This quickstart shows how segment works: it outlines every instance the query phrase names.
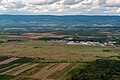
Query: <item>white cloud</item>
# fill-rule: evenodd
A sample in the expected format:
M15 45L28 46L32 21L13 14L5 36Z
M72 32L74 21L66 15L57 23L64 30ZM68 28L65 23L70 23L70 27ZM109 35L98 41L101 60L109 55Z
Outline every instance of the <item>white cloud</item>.
M19 12L24 13L24 12L28 13L27 12L31 13L35 14L33 13L39 14L43 13L52 14L50 13L55 14L90 14L88 13L97 14L103 14L105 13L110 14L111 12L114 13L120 13L120 0L0 0L0 11L2 12L4 11L8 13L11 12Z
M85 0L64 0L63 3L65 5L72 5L77 4Z
M29 4L38 5L48 5L52 4L56 2L59 2L61 0L33 0L35 1L30 1ZM28 3L27 1L26 3Z
M105 6L108 7L120 7L120 0L106 0L106 2Z

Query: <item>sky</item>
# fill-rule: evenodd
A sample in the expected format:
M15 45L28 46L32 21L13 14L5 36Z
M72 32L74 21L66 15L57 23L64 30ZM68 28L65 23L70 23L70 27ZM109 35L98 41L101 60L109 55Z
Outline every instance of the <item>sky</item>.
M22 15L120 15L120 0L0 0L0 14L5 14Z

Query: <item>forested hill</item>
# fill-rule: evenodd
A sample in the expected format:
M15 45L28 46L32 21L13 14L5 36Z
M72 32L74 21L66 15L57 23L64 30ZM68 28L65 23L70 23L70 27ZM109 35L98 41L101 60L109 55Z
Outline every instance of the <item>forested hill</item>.
M58 16L42 15L0 15L0 27L22 27L27 26L25 27L45 26L58 26L56 27L63 26L69 26L76 27L74 26L81 27L115 27L119 28L120 26L120 16L86 16L80 15L64 16Z

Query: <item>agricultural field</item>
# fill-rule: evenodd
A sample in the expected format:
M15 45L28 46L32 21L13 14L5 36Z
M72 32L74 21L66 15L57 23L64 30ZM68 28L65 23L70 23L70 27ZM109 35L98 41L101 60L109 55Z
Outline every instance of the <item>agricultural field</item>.
M99 1L101 0L96 0L96 1L92 0L89 2L89 0L41 0L37 0L44 5L40 5L33 0L29 2L20 0L14 1L16 0L0 0L0 7L5 8L2 12L0 16L0 80L120 80L120 16L114 15L116 16L106 16L98 15L100 16L94 15L96 16L88 15L90 16L84 15L72 15L63 16L61 15L63 10L68 11L68 13L74 11L79 11L78 9L74 10L74 5L80 3L83 7L88 5L90 3L93 7L97 6L93 4L97 2L98 6L102 7L102 10L96 10L96 12L94 8L90 11L93 11L92 13L89 11L92 15L94 11L96 14L103 13L107 10L109 13L109 9L105 9L102 13L103 7L111 7L110 11L113 11L112 14L114 14L114 12L117 8L114 10L112 10L112 7L118 7L113 5L114 6L109 5L109 0L105 4L104 2L105 0ZM50 3L50 6L56 4L64 9L59 13L58 10L55 14L58 13L60 14L55 16L53 15L49 15L48 11L45 10L46 17L45 15L32 15L31 11L37 14L38 10L40 6L44 8L48 8ZM29 15L25 15L24 16L24 11L28 11ZM53 14L57 9L53 10L49 12ZM72 10L69 10L69 6L73 6ZM82 11L86 13L87 7L85 10L81 9ZM14 13L17 15L9 15L9 11L10 14ZM29 10L25 10L27 5ZM47 6L44 7L45 3L47 2ZM36 7L34 11L32 7ZM14 12L12 9L8 10L9 8L13 8ZM101 6L106 4L107 6ZM8 14L2 14L6 12ZM9 2L7 5L6 1ZM71 1L74 3L69 2L67 1ZM51 7L54 8L56 5ZM18 15L22 13L23 15ZM90 4L88 7L89 8Z
M7 36L5 35L0 35L0 39L7 38Z
M5 64L0 64L0 80L79 80L77 79L81 76L85 76L86 75L87 77L82 77L85 79L89 79L91 80L98 77L96 77L97 73L98 72L96 70L100 71L99 76L102 74L103 74L104 69L111 72L110 77L111 77L116 80L118 79L119 80L120 78L118 75L119 75L119 63L120 57L115 56L109 57L108 57L105 59L98 59L94 61L88 62L77 62L71 63L73 62L65 63L61 62L57 63L56 62L50 63L46 62L36 63L33 61L37 59L34 58L18 57L17 58L13 57L1 56L3 59L4 57L7 58L3 61L0 61ZM93 75L94 77L89 76L89 74L86 73L85 75L85 73L84 70L89 71L87 72L91 73L90 75ZM109 70L106 69L118 70L118 72L112 72ZM5 62L9 60L13 60L12 61L7 63ZM80 73L78 73L80 70L81 74L82 75L77 75ZM111 75L115 73L115 75L113 76ZM97 72L94 75L94 73L95 71ZM103 64L107 64L106 66ZM106 75L108 72L105 73L105 74ZM101 68L101 69L99 68L100 66ZM82 80L82 78L79 79ZM93 73L90 72L92 71ZM97 78L102 78L100 77Z
M11 57L9 57L9 58L1 62L5 64L0 64L0 80L55 80L59 79L61 80L65 80L67 74L78 65L83 63L34 63L31 61L36 59L26 58L21 58L23 57L16 58L16 61L15 58ZM9 59L13 60L13 61L6 63L6 61L11 60ZM26 60L28 61L24 61L24 62L23 64L23 60ZM3 57L5 57L4 55Z
M89 61L94 60L100 58L104 58L112 56L118 56L120 54L119 47L116 48L111 46L112 47L108 46L104 47L98 46L94 46L78 45L68 45L64 42L59 42L43 41L26 41L22 42L12 42L4 43L0 45L0 55L3 56L7 56L24 57L37 58L41 58L47 60L47 59L50 60L78 60L87 61L85 60Z
M94 65L98 66L97 65L101 67L101 65L104 66L105 62L103 65L101 61L100 61L100 65L96 64L93 64L94 62L96 63L97 60L111 60L119 61L120 52L120 48L119 46L115 47L111 46L100 46L82 45L69 45L64 42L50 41L31 40L26 40L28 41L10 41L0 44L0 80L78 80L79 77L78 73L74 73L77 71L81 72L83 74L79 76L83 76L84 72L80 71L86 69L86 70L90 70L85 66L89 66L90 64L90 69ZM87 79L91 79L87 73ZM95 69L98 69L100 67L95 67ZM118 75L115 75L118 77L115 79L119 79ZM117 67L116 63L115 61L115 64ZM101 69L101 73L102 75L102 71Z

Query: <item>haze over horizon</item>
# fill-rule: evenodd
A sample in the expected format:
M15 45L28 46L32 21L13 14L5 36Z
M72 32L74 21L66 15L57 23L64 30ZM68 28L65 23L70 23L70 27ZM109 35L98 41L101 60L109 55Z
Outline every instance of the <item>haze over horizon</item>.
M4 14L17 15L120 15L120 0L35 0L37 1L33 0L0 0L0 14Z

